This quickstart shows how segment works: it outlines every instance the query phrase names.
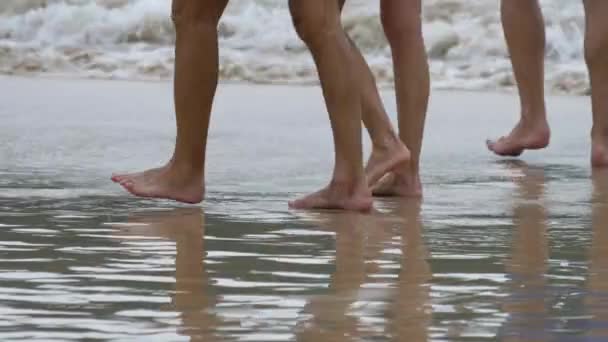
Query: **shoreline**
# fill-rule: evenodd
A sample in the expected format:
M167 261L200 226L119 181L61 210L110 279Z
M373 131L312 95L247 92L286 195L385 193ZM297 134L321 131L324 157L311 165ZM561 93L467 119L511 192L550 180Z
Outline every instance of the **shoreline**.
M41 197L96 198L134 200L110 180L111 173L138 171L162 165L173 152L175 141L175 121L172 85L168 82L112 82L97 80L57 80L9 77L0 76L0 86L9 90L0 101L0 158L3 162L0 171L18 180L18 190L11 185L4 189L6 195L18 198ZM324 186L332 169L334 156L331 131L320 87L237 84L225 85L218 88L214 104L207 149L207 198L205 206L211 212L224 213L229 203L231 217L245 218L256 215L285 218L287 201ZM487 151L486 139L499 137L509 131L520 115L517 96L493 92L434 91L430 99L422 155L422 179L427 203L440 203L454 195L473 202L472 194L483 200L494 200L497 189L508 187L515 175L507 168L514 158L500 158ZM547 102L553 140L546 150L525 153L518 160L532 167L544 169L554 178L573 177L573 187L589 186L589 133L591 126L591 100L573 96L547 96ZM397 123L395 95L393 91L380 91L393 126ZM363 132L364 154L370 153L370 142L367 133Z
M123 83L158 84L171 83L173 79L147 79L143 78L139 79L115 78L89 77L79 77L75 75L46 73L37 74L33 73L25 73L15 74L0 72L0 78L11 79L39 80L58 81L71 81L78 82L83 81L118 82ZM305 88L318 87L321 85L317 82L294 81L292 82L254 82L230 80L224 80L220 79L219 84L224 85L274 87L284 87ZM517 92L516 87L505 87L476 89L453 87L433 87L433 82L431 79L431 96L436 92L476 93L487 93L509 95L517 96ZM546 91L546 97L571 97L578 98L590 97L590 93L562 92ZM386 85L379 84L378 89L383 92L394 90L394 86L385 84Z

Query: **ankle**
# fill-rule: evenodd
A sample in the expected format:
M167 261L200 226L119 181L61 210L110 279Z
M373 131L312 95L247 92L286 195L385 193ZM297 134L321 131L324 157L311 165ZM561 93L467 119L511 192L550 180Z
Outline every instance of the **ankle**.
M608 142L608 126L604 126L594 125L591 131L591 137L593 142L601 143Z
M356 178L352 178L348 179L343 177L334 177L330 182L328 188L332 193L341 194L351 195L368 189L367 184L365 178L360 179Z
M406 167L395 170L394 174L397 179L401 182L410 184L420 182L419 172L419 168L415 166L411 165L409 165Z
M522 125L529 127L539 127L539 126L543 127L547 126L548 122L546 114L544 112L541 114L537 112L532 114L533 113L522 114L520 121Z
M540 124L547 124L547 119L546 108L544 104L540 105L533 106L523 105L521 111L521 120L522 124L534 126Z
M173 159L167 164L169 172L177 175L181 178L186 179L195 179L199 178L202 179L204 174L204 167L194 166L193 164L186 162L181 162L175 159Z
M392 129L386 133L381 135L381 137L373 137L372 141L372 145L373 151L384 153L388 153L398 148L402 143L400 139L396 133Z
M528 116L532 117L537 116L546 116L546 103L544 101L537 103L533 104L527 103L521 103L521 110L522 116Z

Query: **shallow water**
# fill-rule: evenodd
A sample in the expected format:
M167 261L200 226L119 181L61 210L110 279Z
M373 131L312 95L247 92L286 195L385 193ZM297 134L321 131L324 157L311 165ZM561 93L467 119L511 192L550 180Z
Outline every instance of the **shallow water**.
M317 88L221 86L209 148L208 199L203 206L179 206L164 202L129 198L107 181L110 171L146 166L162 161L173 145L169 86L157 84L0 79L0 84L11 93L0 101L0 340L54 341L95 339L119 341L426 341L600 341L608 339L608 234L608 174L591 173L587 165L588 104L581 98L550 98L555 142L548 151L524 156L523 160L498 161L483 150L483 137L503 131L510 123L516 100L504 95L439 93L433 97L425 149L425 202L379 199L374 214L287 211L286 201L299 193L322 185L332 163L327 124Z

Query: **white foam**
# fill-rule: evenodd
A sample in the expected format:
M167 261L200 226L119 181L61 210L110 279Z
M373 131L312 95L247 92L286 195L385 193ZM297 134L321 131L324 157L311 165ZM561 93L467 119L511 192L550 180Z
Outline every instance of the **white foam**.
M171 79L174 60L173 46L175 35L170 21L170 0L1 0L0 5L0 73L48 73L103 78L138 79ZM513 86L513 80L500 22L499 1L477 0L424 0L424 31L427 48L432 59L433 84L436 88L489 89ZM235 81L308 83L317 81L313 61L293 30L285 0L232 0L220 25L221 55L221 75L223 79ZM547 24L547 81L550 89L573 93L585 92L588 85L582 50L584 17L581 1L565 0L543 0L542 4ZM349 0L344 19L345 26L366 56L381 84L390 85L393 80L390 53L379 22L377 1Z

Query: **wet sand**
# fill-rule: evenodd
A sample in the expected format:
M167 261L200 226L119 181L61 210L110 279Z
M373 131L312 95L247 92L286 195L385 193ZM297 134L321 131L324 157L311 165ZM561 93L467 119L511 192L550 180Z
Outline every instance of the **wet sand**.
M515 340L519 341L607 339L607 242L603 229L608 221L608 174L590 174L588 146L591 117L588 97L552 97L548 99L554 141L547 151L527 153L519 160L499 160L485 150L484 139L505 133L517 118L517 99L509 94L451 92L433 93L423 157L425 200L421 206L414 202L378 199L375 214L306 213L287 210L287 200L325 184L332 162L331 136L319 89L312 87L222 85L217 96L209 146L207 201L201 206L181 206L163 201L133 199L109 181L110 173L160 165L171 152L174 136L171 84L151 83L0 78L0 251L0 340L75 340L93 338L121 341L241 340L256 341L346 341L389 340L402 341ZM394 113L394 96L384 91L388 112Z

